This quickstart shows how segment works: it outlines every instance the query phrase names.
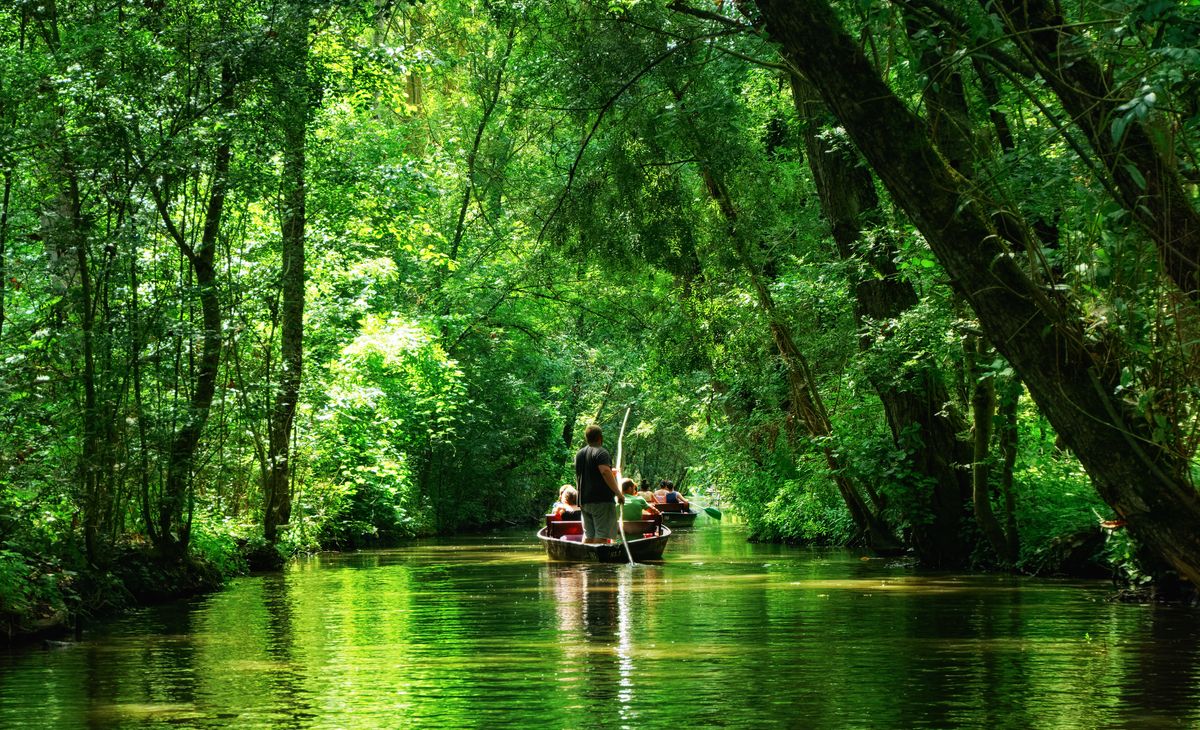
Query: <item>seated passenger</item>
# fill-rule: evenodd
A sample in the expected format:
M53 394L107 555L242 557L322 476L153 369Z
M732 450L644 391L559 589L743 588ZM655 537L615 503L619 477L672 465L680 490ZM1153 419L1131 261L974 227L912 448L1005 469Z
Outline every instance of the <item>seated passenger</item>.
M654 492L654 498L657 503L667 503L667 495L674 489L673 484L670 480L663 479L665 480L660 480L659 489Z
M676 488L670 479L664 479L662 482L662 489L653 493L655 497L660 502L666 504L682 504L685 510L689 508L688 502Z
M622 521L627 522L639 521L645 519L645 514L651 517L661 514L658 510L637 494L636 484L630 479L623 479L621 483L622 490L625 496L625 501L622 507Z
M638 491L638 495L650 504L654 504L656 500L653 492L650 488L649 480L644 480L642 484L642 488Z
M553 506L551 512L558 520L581 520L582 514L578 505L578 492L572 485L563 485L560 490L559 499Z

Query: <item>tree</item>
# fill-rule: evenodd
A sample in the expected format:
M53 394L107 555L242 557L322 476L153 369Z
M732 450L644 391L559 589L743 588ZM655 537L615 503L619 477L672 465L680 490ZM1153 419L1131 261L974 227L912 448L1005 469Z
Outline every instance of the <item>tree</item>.
M885 328L918 303L918 296L911 283L900 276L895 263L899 255L891 241L873 177L846 145L837 145L822 136L827 112L809 83L797 73L788 74L793 98L802 126L807 160L839 257L852 265L852 285L859 328L871 321L882 323ZM958 434L967 428L951 401L937 362L921 353L906 351L895 359L915 364L902 366L901 374L873 371L874 386L883 405L896 445L913 450L912 460L917 471L928 479L930 495L920 502L932 519L920 514L907 516L913 525L915 547L923 562L933 565L964 565L971 552L961 523L967 486L964 466L970 459ZM860 346L868 351L872 340L861 335Z
M278 75L276 82L283 141L283 159L280 184L281 258L280 290L281 294L280 373L278 388L268 423L268 469L263 480L263 514L264 536L270 545L276 543L278 527L289 523L292 501L290 459L294 417L299 398L303 364L303 322L305 297L306 141L311 104L308 65L309 31L309 0L298 0L286 6L288 12L278 19L279 54L276 60Z
M1188 460L1141 421L1126 403L1112 396L1120 382L1120 364L1106 338L1085 331L1079 311L1070 299L1039 287L1021 268L1018 258L1034 238L1027 222L1007 218L1002 232L990 217L1000 210L948 166L930 142L925 125L889 90L823 1L811 0L788 4L771 0L758 2L771 37L781 43L785 56L812 81L894 197L924 234L957 289L972 306L989 338L1013 365L1040 407L1087 469L1101 495L1128 523L1132 533L1195 584L1200 578L1200 536L1191 527L1200 516L1200 502L1189 479Z

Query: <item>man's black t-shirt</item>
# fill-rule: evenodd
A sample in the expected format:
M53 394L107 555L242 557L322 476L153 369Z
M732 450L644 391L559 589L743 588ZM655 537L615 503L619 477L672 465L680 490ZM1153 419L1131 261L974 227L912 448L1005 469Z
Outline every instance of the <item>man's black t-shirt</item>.
M585 446L578 451L575 458L576 485L578 490L581 504L609 502L613 502L614 494L604 481L599 469L600 465L607 465L611 467L611 459L607 450L602 447Z

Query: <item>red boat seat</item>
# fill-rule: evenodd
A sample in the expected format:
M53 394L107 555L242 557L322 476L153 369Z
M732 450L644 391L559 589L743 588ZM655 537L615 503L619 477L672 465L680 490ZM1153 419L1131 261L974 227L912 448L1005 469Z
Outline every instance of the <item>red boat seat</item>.
M575 539L575 536L581 536L577 539L582 539L583 531L582 521L561 521L556 519L554 515L545 515L545 522L548 536L554 538ZM629 521L624 522L624 528L625 534L632 535L653 536L661 533L662 516L658 515L649 520Z
M558 538L570 535L583 535L583 530L582 521L563 521L559 520L553 515L546 515L546 521L547 535L554 538Z

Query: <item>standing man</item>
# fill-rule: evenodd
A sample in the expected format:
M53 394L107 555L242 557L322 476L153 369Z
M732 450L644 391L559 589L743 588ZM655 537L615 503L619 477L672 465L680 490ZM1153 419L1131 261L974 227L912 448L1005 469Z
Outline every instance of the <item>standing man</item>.
M624 504L624 499L611 466L611 458L608 451L602 447L602 429L593 423L585 429L586 446L580 449L575 456L576 483L581 505L585 543L603 543L617 539L619 533L618 522L618 504Z

